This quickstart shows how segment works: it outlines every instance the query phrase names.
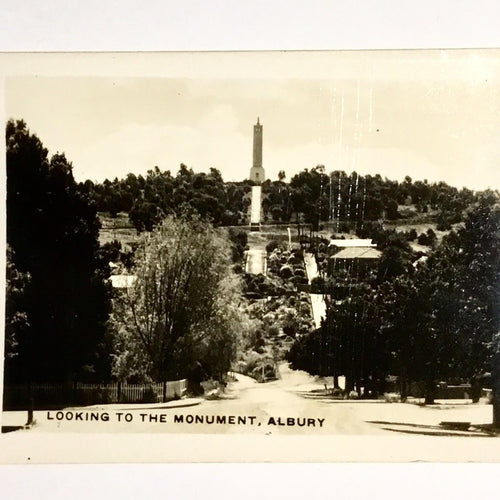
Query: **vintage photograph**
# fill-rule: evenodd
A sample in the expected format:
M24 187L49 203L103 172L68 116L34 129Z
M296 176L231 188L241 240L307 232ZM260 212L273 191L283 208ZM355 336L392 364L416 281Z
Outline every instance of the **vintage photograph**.
M24 439L44 433L226 434L260 436L370 436L406 439L439 447L471 439L496 440L500 429L500 184L498 126L500 107L500 52L496 50L290 52L286 53L188 54L157 55L160 71L140 70L141 54L117 57L125 63L105 70L28 72L26 64L4 79L6 230L6 266L2 433ZM61 61L82 58L68 53Z

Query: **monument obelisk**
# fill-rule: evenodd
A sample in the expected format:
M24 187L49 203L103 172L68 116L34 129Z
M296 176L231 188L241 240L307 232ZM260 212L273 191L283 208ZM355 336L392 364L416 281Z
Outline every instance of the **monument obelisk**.
M260 184L265 181L265 171L262 165L262 155L263 133L263 128L259 121L259 118L257 118L257 124L254 125L253 130L253 164L250 170L250 180L255 183Z

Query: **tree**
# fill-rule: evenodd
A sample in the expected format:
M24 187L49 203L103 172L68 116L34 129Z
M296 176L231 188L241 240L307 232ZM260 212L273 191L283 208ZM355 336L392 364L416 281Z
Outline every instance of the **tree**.
M500 292L499 282L500 270L499 238L500 230L500 211L486 202L481 202L467 214L464 227L457 232L451 232L431 254L415 275L414 282L417 288L413 298L413 322L419 324L419 334L415 336L414 353L412 367L426 381L426 402L432 402L435 382L449 378L460 378L468 380L472 384L474 402L479 399L480 386L478 381L487 370L495 371L495 339L500 327L499 316ZM398 304L397 311L403 308Z
M241 294L239 280L231 269L231 251L227 236L197 216L185 214L181 216L169 216L150 234L144 235L136 252L135 285L116 299L112 320L115 333L115 344L118 348L117 356L121 361L120 368L127 364L122 359L128 356L144 367L144 375L152 380L166 382L169 378L192 377L201 370L206 377L214 376L221 379L227 371L235 355L240 321L238 306Z
M385 205L386 213L386 217L390 220L394 220L398 218L399 217L398 208L398 203L394 199L390 199L389 201L388 199L386 206Z
M26 287L29 285L30 277L29 273L20 273L14 264L13 253L12 249L8 246L7 251L6 286L6 295L7 299L6 303L5 320L5 352L6 364L8 365L9 361L19 355L18 349L19 343L23 341L29 326L27 315L26 313L25 296Z
M459 260L458 271L458 281L461 292L458 316L461 327L460 331L464 347L461 362L473 386L484 371L489 370L493 373L499 373L495 364L497 344L496 339L500 330L500 207L497 203L493 204L493 200L482 199L473 210L468 213L464 227L458 231L456 239L452 233L445 242L450 246L455 245ZM495 394L496 400L500 399L500 391Z
M292 346L286 357L289 362L292 369L299 370L303 370L313 375L326 376L338 376L338 371L334 354L333 339L328 330L324 327L308 333L295 341Z
M12 318L18 313L27 317L21 331L15 333L17 355L6 364L6 380L10 382L44 381L69 382L76 380L103 380L109 375L105 331L110 301L109 288L105 282L110 270L98 256L99 245L98 241L99 223L95 208L74 181L71 164L63 154L56 154L49 160L47 151L37 137L30 133L24 122L9 120L6 129L7 155L7 242L12 250L10 265L16 271L9 272L11 280L7 295L7 307ZM28 277L19 288L15 273ZM22 289L22 308L18 308L18 299Z

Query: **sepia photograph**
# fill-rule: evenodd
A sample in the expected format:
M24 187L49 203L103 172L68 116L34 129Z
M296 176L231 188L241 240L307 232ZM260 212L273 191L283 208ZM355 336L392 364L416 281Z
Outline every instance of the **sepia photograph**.
M216 440L230 435L251 443L301 437L315 443L353 440L358 451L375 438L378 445L364 455L368 462L384 455L384 443L395 439L406 452L396 460L418 459L421 448L439 460L449 459L447 453L473 444L475 453L461 458L497 460L500 425L500 143L497 136L500 107L500 50L437 50L133 54L2 54L9 71L4 80L6 236L2 433L11 460L16 461L15 443L53 442L55 449L76 435L96 443L103 434L170 443L183 436ZM315 458L294 445L293 439L278 455L292 462ZM205 449L198 452L208 461L227 456ZM332 446L320 453L322 461L338 459Z

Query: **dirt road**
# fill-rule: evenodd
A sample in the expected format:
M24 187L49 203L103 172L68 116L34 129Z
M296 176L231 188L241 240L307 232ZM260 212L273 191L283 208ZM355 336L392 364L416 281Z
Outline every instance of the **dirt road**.
M381 401L347 401L332 400L318 392L323 386L324 381L318 380L303 372L290 370L284 363L280 367L280 380L261 384L248 377L236 373L236 381L229 384L221 399L203 401L200 405L185 405L166 408L120 408L115 405L98 409L90 408L69 409L61 411L35 411L36 424L29 432L57 430L68 432L150 432L218 434L239 433L251 434L374 435L401 433L416 434L442 434L439 428L440 421L469 421L473 424L488 424L492 418L491 405L473 405L464 401L433 407L422 407L414 404L388 403ZM26 417L26 412L7 412L5 424L13 425L16 419L20 425ZM466 434L455 432L457 436Z

